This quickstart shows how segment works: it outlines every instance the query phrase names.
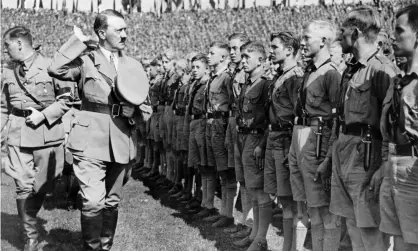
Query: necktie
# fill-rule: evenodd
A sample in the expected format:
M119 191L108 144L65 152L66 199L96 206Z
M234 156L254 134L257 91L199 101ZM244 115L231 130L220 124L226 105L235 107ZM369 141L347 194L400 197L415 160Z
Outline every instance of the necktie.
M28 69L25 64L26 63L22 62L21 63L19 67L19 75L23 78L25 77L26 73L28 70Z
M117 70L115 62L114 55L112 52L110 56L110 61L112 65L113 66L116 73L117 73Z

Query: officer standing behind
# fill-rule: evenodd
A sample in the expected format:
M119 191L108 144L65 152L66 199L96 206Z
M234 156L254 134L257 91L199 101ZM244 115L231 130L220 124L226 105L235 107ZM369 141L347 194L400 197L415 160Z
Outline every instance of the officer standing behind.
M37 221L36 216L42 206L46 193L51 192L55 178L62 173L64 162L64 126L60 119L70 108L66 105L71 98L71 90L70 86L64 86L48 75L47 70L51 60L43 56L32 48L32 36L29 30L24 27L19 26L9 29L3 35L4 51L13 61L3 70L1 86L2 90L1 103L1 133L7 143L8 158L5 170L15 181L17 195L16 199L18 214L22 223L25 242L24 247L25 251L37 250L38 240Z
M94 30L99 39L99 47L79 60L79 64L71 63L76 59L87 49L90 37L84 35L78 27L73 28L75 33L58 51L48 70L50 75L65 80L76 81L79 85L80 95L82 102L81 110L76 114L68 141L68 147L74 154L74 170L80 184L82 200L81 225L85 250L110 250L112 246L117 224L118 214L118 206L126 173L130 168L136 154L136 136L134 118L138 112L133 105L120 101L114 88L118 84L133 88L143 83L148 84L141 63L127 56L122 52L126 45L126 25L123 15L113 10L105 10L97 15L94 24ZM144 101L138 95L136 102Z
M334 214L346 218L346 224L351 240L353 249L376 250L387 250L388 246L382 234L379 230L380 219L379 206L379 191L382 180L381 155L382 136L380 130L380 121L383 102L392 78L395 74L393 64L384 56L379 54L374 43L381 27L379 19L375 12L370 7L361 7L350 12L342 24L339 38L344 53L353 53L353 59L347 63L347 68L343 75L338 105L338 116L340 120L340 127L338 139L335 143L333 154L333 174L330 209Z
M330 195L329 197L330 186L332 147L335 136L334 128L336 124L336 108L341 78L337 68L331 61L329 51L330 46L335 38L335 30L332 24L326 21L316 20L304 27L301 44L301 48L303 57L311 60L304 75L302 84L299 89L296 107L296 115L289 155L289 165L291 173L291 183L293 199L298 202L298 217L306 217L305 201L307 205L312 227L312 251L327 250L338 250L340 236L339 217L334 216L329 210ZM306 220L299 221L300 228L306 227Z
M418 205L418 163L417 159L418 153L418 76L418 5L414 4L401 9L396 15L396 24L394 33L395 41L393 45L395 56L407 58L405 77L398 76L389 88L384 104L381 125L384 143L383 152L383 161L387 161L389 156L389 163L384 166L384 178L380 192L380 207L381 217L380 230L394 237L394 250L405 251L418 250L418 233L417 229L418 217L417 211Z
M279 64L278 76L270 87L269 96L269 132L266 149L266 166L264 170L264 191L269 194L272 199L278 196L283 209L283 251L290 251L296 243L292 245L293 237L299 219L296 217L296 204L293 200L290 182L290 173L287 161L287 156L289 152L291 140L294 118L294 106L297 100L298 90L303 79L303 70L297 66L296 58L300 45L300 41L293 32L286 31L271 34L270 51L270 57L274 63ZM303 247L303 241L296 248L297 251Z
M234 221L232 216L233 206L233 200L235 196L236 190L235 169L228 165L228 153L225 144L226 129L228 124L230 101L232 97L231 79L231 75L228 70L228 44L215 42L210 45L208 60L209 66L212 67L211 80L209 84L207 93L208 103L207 116L208 120L207 131L208 164L209 172L213 172L217 171L221 180L222 197L220 214L206 219L208 221L214 222L212 226L217 227L225 227L231 225ZM207 189L208 200L213 200L215 191L209 183Z
M251 234L243 239L233 243L237 246L242 247L250 246L246 251L267 251L267 245L266 236L272 217L272 203L268 194L264 192L264 155L267 137L268 93L270 81L263 77L264 71L263 64L265 60L266 56L264 45L259 42L250 42L241 47L242 64L248 77L239 97L238 104L239 110L237 118L237 142L235 148L235 162L237 173L237 180L244 183L252 199L254 221Z
M230 70L232 83L231 82L232 94L230 101L230 111L228 123L225 140L225 145L228 152L228 168L235 168L235 152L234 150L237 137L236 122L236 118L238 111L238 99L242 88L245 83L246 74L243 68L240 47L244 44L250 41L247 35L243 33L234 33L228 37L229 46L230 62L236 66ZM223 229L225 233L231 233L231 237L236 238L243 238L247 236L251 233L251 227L246 225L247 221L246 220L252 204L249 194L245 186L245 182L241 179L239 186L239 190L241 194L242 218L237 220L238 224L230 228ZM227 205L233 205L234 198L232 196L236 194L232 189L228 189L228 193L230 193L227 197ZM237 181L235 175L235 180Z

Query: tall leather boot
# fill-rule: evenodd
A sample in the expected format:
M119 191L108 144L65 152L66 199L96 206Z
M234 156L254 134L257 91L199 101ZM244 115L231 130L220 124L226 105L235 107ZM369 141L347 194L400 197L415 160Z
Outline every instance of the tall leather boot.
M88 216L83 213L81 213L81 226L84 251L98 251L100 250L101 240L102 224L103 216L102 218L102 213L101 211L98 215L94 216Z
M37 249L38 243L38 233L36 225L37 221L36 216L42 206L43 201L45 196L38 196L34 195L24 199L16 199L18 214L20 219L22 223L25 242L24 251L35 251L39 249Z
M101 234L101 239L102 251L106 251L110 250L113 244L114 237L117 225L118 215L118 208L113 208L109 209L104 209L102 212L103 222Z

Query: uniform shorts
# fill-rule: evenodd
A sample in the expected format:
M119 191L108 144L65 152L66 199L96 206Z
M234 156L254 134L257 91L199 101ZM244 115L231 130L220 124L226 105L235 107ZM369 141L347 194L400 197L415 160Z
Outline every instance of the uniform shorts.
M155 142L159 142L163 140L161 139L160 134L160 123L162 115L163 114L159 111L153 113L150 120L151 120L150 125L150 134L152 138Z
M380 220L379 205L379 198L375 196L374 191L369 191L369 184L372 177L376 170L380 167L381 159L381 140L372 140L372 148L371 165L367 173L364 169L364 144L361 137L357 136L347 135L341 133L333 145L333 155L332 159L333 165L333 174L331 182L331 192L330 211L335 214L347 218L356 220L357 227L365 228L370 227L379 227Z
M291 140L291 134L288 132L270 132L267 139L267 143L265 155L264 182L264 192L272 194L276 194L279 196L292 196L292 193L290 181L290 172L288 163L283 163L289 153Z
M212 136L212 127L210 123L209 125L209 120L206 120L206 131L205 135L206 141L206 145L207 165L211 167L214 167L216 163L215 161L215 157L212 145L211 134Z
M418 244L418 229L417 225L418 221L418 157L402 156L390 156L388 164L385 167L385 177L382 184L380 192L380 210L381 216L380 229L381 231L390 235L402 236L406 243L414 244Z
M306 201L309 207L320 207L328 205L330 199L323 187L321 177L315 183L314 179L316 170L320 164L324 160L329 148L329 140L331 131L328 127L324 127L320 156L319 160L316 157L316 133L315 135L316 126L311 127L307 127L296 125L293 130L292 140L288 157L289 162L290 178L292 192L294 201Z
M174 114L171 106L165 106L165 109L163 117L164 129L164 134L163 141L164 149L169 150L173 147L173 141L174 121Z
M235 149L235 144L237 136L236 123L236 119L235 117L231 117L228 119L228 123L225 140L225 145L227 149L228 153L228 167L233 167L235 166L234 162L235 156L235 152L234 147Z
M206 131L206 119L199 119L190 121L190 135L189 140L188 163L188 167L192 167L200 165L203 166L207 166L207 160L206 137L205 135Z
M180 150L184 151L188 151L189 147L189 141L190 129L190 125L191 119L190 121L190 116L187 115L185 116L184 117L183 129L182 138L180 139L181 143Z
M210 128L209 131L210 135L208 135L210 143L208 143L208 157L210 152L213 152L214 160L215 165L211 165L214 161L208 160L209 164L210 162L209 166L216 166L218 172L228 170L228 152L225 146L225 140L227 123L227 119L215 119L206 125ZM230 168L233 169L233 167Z
M262 189L264 186L263 180L264 176L264 172L260 168L256 167L256 161L254 156L254 152L255 148L259 145L265 135L259 134L249 134L237 133L237 141L235 147L235 165L236 181L241 183L245 183L246 188Z
M180 151L181 149L181 141L183 137L184 129L184 116L182 116L174 115L173 124L173 135L172 139L173 145L173 151Z

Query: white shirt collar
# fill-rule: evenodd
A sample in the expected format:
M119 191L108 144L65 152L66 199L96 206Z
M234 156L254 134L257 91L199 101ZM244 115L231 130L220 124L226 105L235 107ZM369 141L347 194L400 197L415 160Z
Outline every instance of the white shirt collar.
M110 58L113 53L113 56L116 69L118 69L118 53L116 52L112 52L108 50L101 46L99 46L99 47L101 51L109 62L111 62Z

